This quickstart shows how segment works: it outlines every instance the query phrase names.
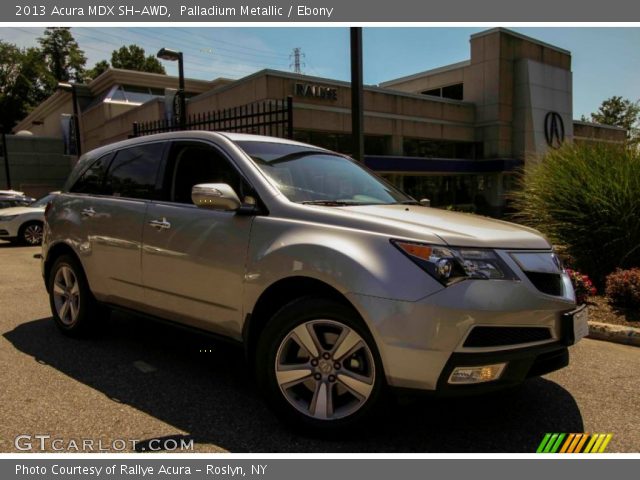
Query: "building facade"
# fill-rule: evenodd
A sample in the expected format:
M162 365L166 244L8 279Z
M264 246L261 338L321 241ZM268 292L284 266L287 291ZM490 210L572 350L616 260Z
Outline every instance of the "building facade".
M496 28L473 35L470 40L470 60L364 87L365 164L416 198L429 198L433 205L500 215L507 206L506 194L512 187L516 173L529 161L535 161L549 149L571 141L624 141L626 133L623 129L573 121L571 57L570 52L502 28ZM293 138L347 154L351 152L351 96L350 83L272 70L263 70L238 80L220 78L210 82L186 80L187 112L191 115L203 115L229 108L293 96ZM168 90L177 85L177 78L144 73L109 70L84 87L84 95L80 96L80 128L83 151L131 136L133 123L166 118L171 106L165 100ZM14 131L27 130L36 135L65 136L64 123L72 111L71 94L58 91L18 125Z

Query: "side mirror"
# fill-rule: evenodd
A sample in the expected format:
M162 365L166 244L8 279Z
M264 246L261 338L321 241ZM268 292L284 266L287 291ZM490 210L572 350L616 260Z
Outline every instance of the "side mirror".
M232 187L227 184L215 183L217 184L198 184L193 186L191 196L193 202L197 207L207 209L229 211L237 211L242 205L242 203Z
M427 207L430 207L431 205L430 199L424 198L423 198L419 200L420 205Z

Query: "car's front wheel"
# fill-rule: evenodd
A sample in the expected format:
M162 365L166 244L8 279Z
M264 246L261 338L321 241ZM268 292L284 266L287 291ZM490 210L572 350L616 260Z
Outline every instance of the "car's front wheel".
M32 246L36 246L42 244L43 232L43 223L38 221L32 221L24 224L20 229L18 236L20 242L25 245Z
M373 413L380 403L384 385L384 374L373 339L358 315L352 308L332 300L308 297L297 300L282 308L268 323L260 338L256 359L256 364L259 384L269 403L278 416L294 427L321 432L338 431L358 423Z

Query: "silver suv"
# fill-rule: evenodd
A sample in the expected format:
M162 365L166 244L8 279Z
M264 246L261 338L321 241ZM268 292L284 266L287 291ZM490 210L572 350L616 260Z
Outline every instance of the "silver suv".
M56 325L66 334L87 333L107 309L128 309L233 339L244 346L266 400L278 415L296 426L331 431L363 420L379 406L389 387L447 394L470 394L518 384L526 378L555 370L568 365L568 347L586 334L585 309L576 309L573 287L548 242L536 231L501 221L425 207L347 157L317 147L287 140L242 134L203 132L175 132L124 141L95 150L82 156L61 193L46 207L42 269Z

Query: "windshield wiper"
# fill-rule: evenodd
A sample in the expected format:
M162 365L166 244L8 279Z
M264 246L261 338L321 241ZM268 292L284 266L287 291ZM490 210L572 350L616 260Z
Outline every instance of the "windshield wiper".
M335 200L312 200L310 201L304 201L300 202L301 204L308 205L334 206L346 206L361 205L355 202L350 202Z

